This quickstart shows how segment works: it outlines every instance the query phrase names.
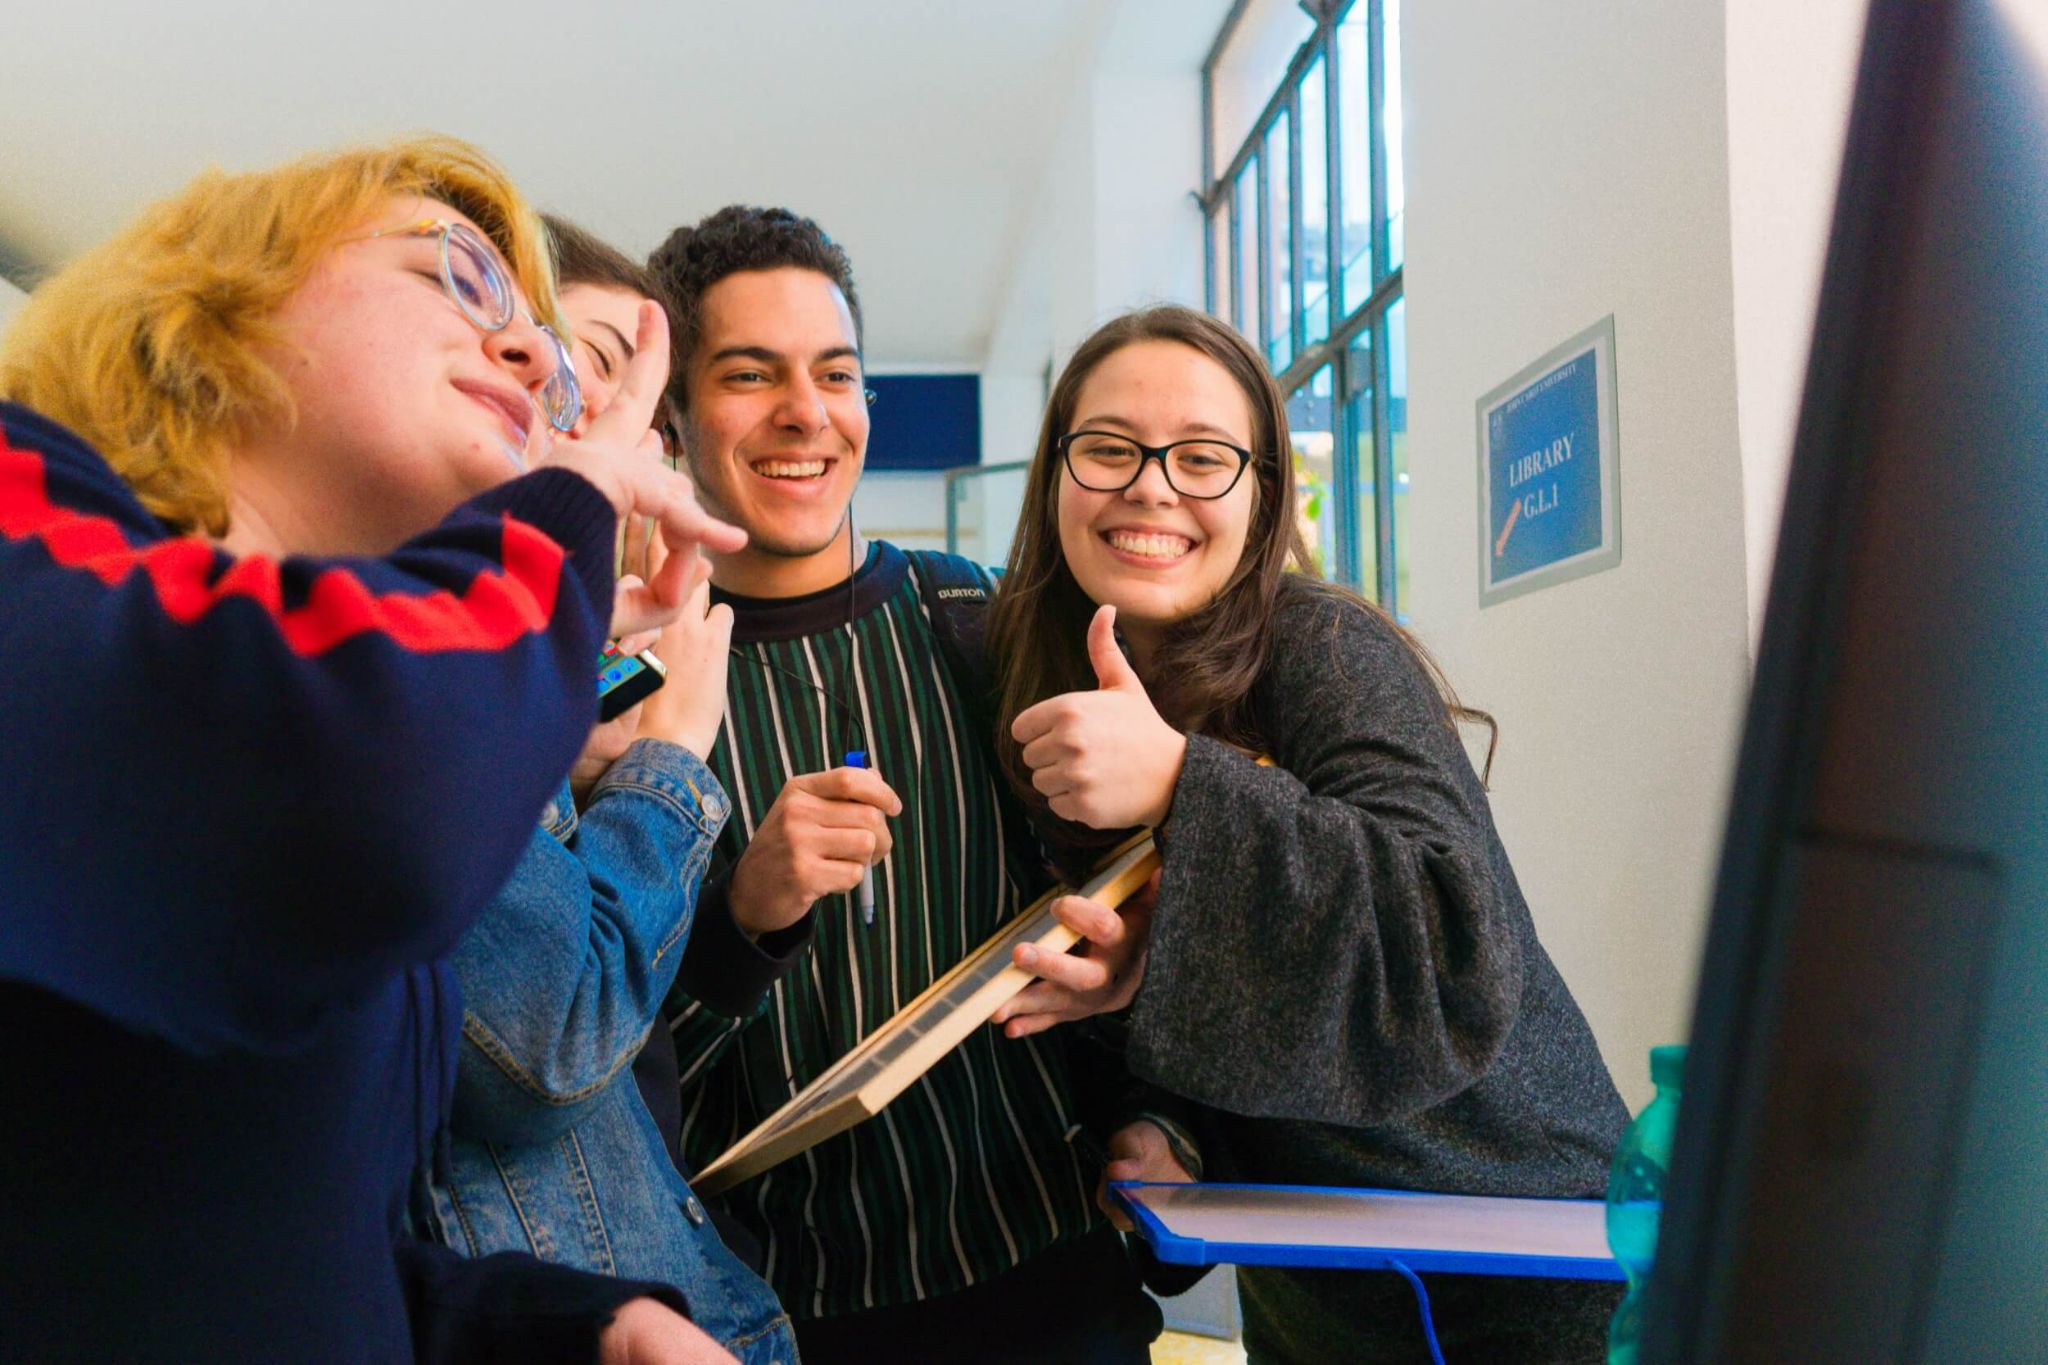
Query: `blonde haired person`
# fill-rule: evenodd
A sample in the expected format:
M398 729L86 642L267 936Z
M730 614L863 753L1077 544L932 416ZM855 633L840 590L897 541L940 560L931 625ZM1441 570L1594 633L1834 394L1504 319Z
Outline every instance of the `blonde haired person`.
M505 176L465 143L428 139L304 159L267 172L203 177L39 288L0 345L0 863L0 1084L10 1097L0 1172L0 1355L38 1361L723 1359L672 1310L675 1294L508 1257L466 1263L406 1238L404 1217L431 1164L462 1013L444 955L501 882L591 724L594 656L609 629L650 629L678 617L698 545L725 550L744 537L703 514L644 437L661 375L644 370L577 444L551 445L580 407L535 217ZM617 593L609 546L623 514L655 519L675 567ZM643 351L665 349L665 324L654 309L639 318Z

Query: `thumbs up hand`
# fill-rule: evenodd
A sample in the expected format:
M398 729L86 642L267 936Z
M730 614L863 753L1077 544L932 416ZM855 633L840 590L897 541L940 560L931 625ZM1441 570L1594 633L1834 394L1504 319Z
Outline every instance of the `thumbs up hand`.
M1135 825L1156 826L1166 818L1186 754L1186 737L1163 720L1153 706L1143 684L1117 646L1114 633L1115 607L1102 606L1088 626L1088 651L1099 684L1096 690L1063 694L1038 703L1017 716L1011 727L1036 789L1047 797L1053 814L1100 830Z

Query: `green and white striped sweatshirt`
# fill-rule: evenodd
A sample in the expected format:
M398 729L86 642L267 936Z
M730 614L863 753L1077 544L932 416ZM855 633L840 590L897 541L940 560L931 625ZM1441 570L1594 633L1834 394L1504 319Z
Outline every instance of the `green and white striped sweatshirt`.
M667 1003L679 1064L686 1169L705 1166L1015 915L1035 892L1035 856L1009 846L988 736L981 735L938 646L910 556L878 541L852 583L794 599L719 598L736 611L726 723L710 763L733 801L677 987ZM740 1185L726 1197L730 1212L764 1241L767 1277L795 1318L829 1316L936 1296L985 1281L1100 1222L1092 1197L1095 1176L1065 1137L1080 1116L1075 1073L1103 1065L1070 1028L1016 1041L983 1027L876 1117ZM823 898L803 925L755 946L732 927L724 877L789 777L836 767L857 747L903 801L890 856L875 868L876 919L864 926L851 894Z

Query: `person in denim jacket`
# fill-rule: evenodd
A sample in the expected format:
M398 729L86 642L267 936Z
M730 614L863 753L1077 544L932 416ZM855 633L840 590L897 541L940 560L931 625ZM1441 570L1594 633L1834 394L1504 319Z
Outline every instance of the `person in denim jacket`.
M695 1325L748 1365L797 1360L787 1318L770 1287L728 1250L673 1162L632 1078L632 1066L681 961L709 852L731 809L723 789L704 763L722 722L731 611L708 603L708 564L699 557L690 567L691 604L654 646L669 668L667 685L623 716L598 727L570 779L547 807L510 879L452 957L465 1004L449 1147L434 1184L437 1235L468 1256L515 1249L584 1269L668 1283L681 1292ZM636 267L567 225L550 220L588 420L604 410L631 362L636 315L653 291L635 278Z

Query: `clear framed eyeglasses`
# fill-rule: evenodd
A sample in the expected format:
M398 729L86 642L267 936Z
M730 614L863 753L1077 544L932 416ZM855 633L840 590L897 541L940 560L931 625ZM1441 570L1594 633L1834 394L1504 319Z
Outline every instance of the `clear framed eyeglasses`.
M501 331L522 313L513 282L496 250L469 226L438 219L425 219L401 226L385 229L355 240L412 235L437 237L440 280L445 292L470 322L486 333ZM553 371L538 391L537 402L553 428L564 433L572 429L581 415L583 402L570 351L557 332L527 315L549 346Z

